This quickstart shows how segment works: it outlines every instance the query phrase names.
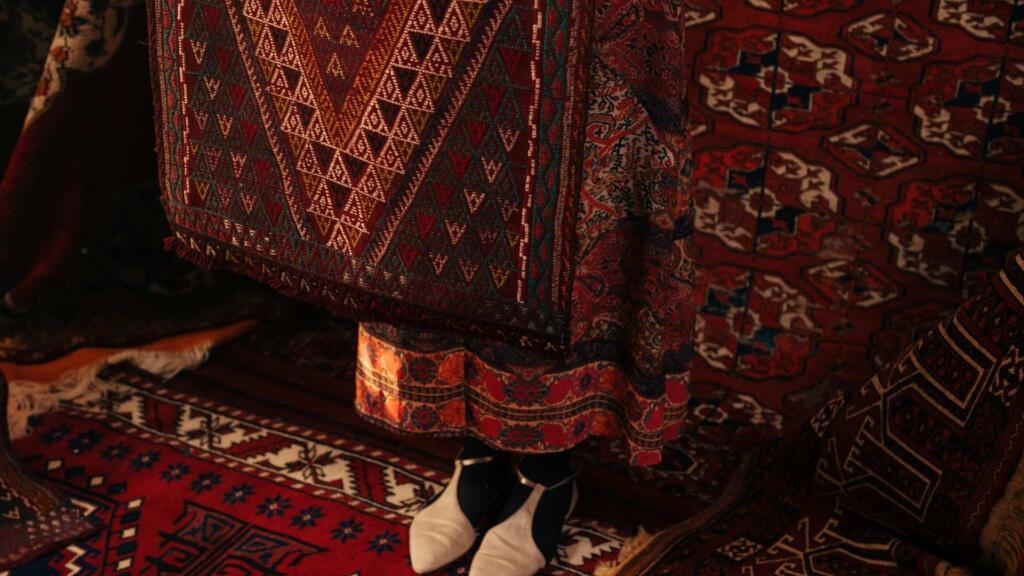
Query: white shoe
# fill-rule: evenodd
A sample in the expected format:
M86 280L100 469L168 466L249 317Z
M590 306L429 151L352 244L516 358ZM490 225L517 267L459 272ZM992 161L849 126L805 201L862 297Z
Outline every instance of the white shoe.
M464 467L495 461L496 456L485 457L456 460L454 473L441 495L417 514L414 518L409 531L410 558L413 570L419 575L431 572L447 565L458 559L470 550L476 539L476 530L463 511L458 500L458 484Z
M577 503L578 493L574 475L552 486L545 486L527 479L517 468L517 474L520 482L532 490L522 506L507 519L491 528L486 534L470 565L469 576L532 576L545 567L548 562L533 539L533 521L536 509L544 492L559 488L572 481L572 497L570 506L565 518L571 515Z

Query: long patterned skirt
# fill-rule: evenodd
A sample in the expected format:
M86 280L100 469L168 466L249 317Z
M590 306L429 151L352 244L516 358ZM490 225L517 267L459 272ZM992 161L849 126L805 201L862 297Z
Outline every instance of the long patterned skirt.
M693 322L692 210L684 176L688 151L684 104L681 4L662 0L606 0L597 6L594 47L589 72L590 93L581 200L578 206L576 264L572 295L572 353L558 361L501 343L379 323L362 323L359 335L356 408L367 418L402 432L447 436L472 435L503 450L524 453L562 451L594 435L625 437L633 464L650 465L660 462L662 445L677 434L686 405Z

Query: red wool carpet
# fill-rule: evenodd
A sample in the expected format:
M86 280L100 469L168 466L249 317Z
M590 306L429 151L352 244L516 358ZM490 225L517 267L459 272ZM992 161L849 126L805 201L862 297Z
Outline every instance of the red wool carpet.
M262 417L162 386L155 378L134 368L114 367L105 372L99 388L35 422L33 434L15 443L15 449L31 470L45 476L70 493L76 502L105 525L100 533L11 572L11 576L121 574L339 575L352 576L413 575L408 560L407 526L411 518L442 485L446 474L399 454L375 448L359 441L316 431L276 419ZM578 517L571 522L557 561L545 574L592 574L600 564L614 562L624 535L600 522ZM468 566L459 563L440 574L465 574Z

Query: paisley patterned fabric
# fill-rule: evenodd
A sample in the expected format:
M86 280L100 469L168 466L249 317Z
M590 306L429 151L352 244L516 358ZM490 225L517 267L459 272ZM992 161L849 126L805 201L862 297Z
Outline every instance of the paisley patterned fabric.
M594 49L589 79L590 97L583 168L583 188L577 216L578 249L572 296L572 353L566 361L555 361L496 342L374 323L361 325L357 374L357 406L363 415L403 432L475 436L504 449L520 452L561 451L593 435L625 437L631 462L644 465L660 462L662 446L677 434L686 404L693 317L692 295L691 210L682 175L689 142L677 119L682 112L682 33L679 6L669 2L616 0L599 3Z

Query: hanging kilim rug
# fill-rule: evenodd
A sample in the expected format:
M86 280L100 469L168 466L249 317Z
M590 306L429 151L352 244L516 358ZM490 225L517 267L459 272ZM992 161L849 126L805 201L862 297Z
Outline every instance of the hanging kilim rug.
M590 20L589 3L563 0L155 0L150 3L150 32L164 203L174 233L168 244L182 255L200 263L227 266L347 316L429 325L503 339L527 348L556 352L566 347L575 209L586 106L585 72Z
M414 576L408 558L408 526L414 514L445 484L446 473L366 443L259 416L164 387L155 377L133 368L108 368L98 388L39 419L31 435L15 442L14 449L29 468L65 491L103 527L101 532L11 571L10 576L140 574L304 576ZM615 562L624 536L604 523L577 517L570 519L557 558L544 575L591 575L602 564ZM466 573L466 558L437 575Z

